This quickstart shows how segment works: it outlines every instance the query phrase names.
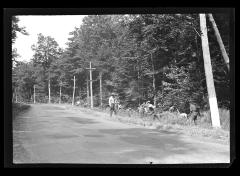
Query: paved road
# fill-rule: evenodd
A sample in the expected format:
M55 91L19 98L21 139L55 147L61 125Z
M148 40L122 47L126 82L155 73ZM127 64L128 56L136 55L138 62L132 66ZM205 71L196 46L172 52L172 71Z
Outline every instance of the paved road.
M114 121L109 120L105 113L90 112L83 110L74 110L62 105L48 105L33 105L29 111L16 118L13 123L13 163L86 163L109 164L145 164L150 162L163 164L188 163L229 163L229 146L221 144L206 142L192 138L180 133L167 131L158 131Z

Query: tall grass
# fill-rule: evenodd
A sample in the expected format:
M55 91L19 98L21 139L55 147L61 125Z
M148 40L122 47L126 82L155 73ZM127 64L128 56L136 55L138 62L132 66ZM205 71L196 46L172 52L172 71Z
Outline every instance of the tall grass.
M222 129L226 130L230 130L230 111L226 109L220 108L219 107L219 111L220 121ZM199 119L200 125L205 126L211 126L211 116L210 111L206 111L201 113L201 117Z
M178 113L166 111L163 112L158 114L158 120L155 122L159 121L166 124L176 124L184 126L195 126L192 120L182 117L180 117ZM204 128L211 129L212 127L210 111L205 111L200 113L202 114L197 118L196 123L198 127L202 127ZM230 114L229 110L221 108L219 108L219 112L221 125L222 129L227 130L231 129L230 128ZM143 117L141 117L139 113L134 111L120 110L118 113L119 116L125 117L129 117L137 119L138 118L145 121L153 121L153 116L150 116L152 117L146 115ZM104 109L106 110L101 110L99 111L109 112L109 109Z
M164 112L160 114L160 121L171 124L175 124L191 126L195 124L189 119L183 118L178 115L178 114L170 112ZM211 128L212 128L211 116L210 111L203 111L205 112L201 112L201 116L198 117L196 121L197 126L210 129ZM220 118L221 128L225 130L229 130L230 128L230 114L229 110L221 108L219 110L219 114Z
M221 129L212 128L210 112L209 111L205 111L201 113L197 120L196 125L189 119L182 117L180 117L178 113L175 113L166 111L158 114L158 118L154 120L153 116L140 116L140 114L134 111L122 110L118 112L118 118L112 118L112 120L117 120L124 123L130 123L138 125L152 127L158 129L174 129L178 130L181 129L187 134L191 136L212 138L212 139L225 144L229 144L229 133L230 115L229 110L223 109L219 109L220 118L222 127ZM107 117L109 117L109 109L93 108L99 112L103 112L108 114Z

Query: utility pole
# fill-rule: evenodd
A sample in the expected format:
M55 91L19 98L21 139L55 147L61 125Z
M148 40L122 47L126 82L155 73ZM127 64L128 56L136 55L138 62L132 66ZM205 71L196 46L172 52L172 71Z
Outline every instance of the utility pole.
M223 57L228 69L229 72L230 69L229 62L229 58L226 51L222 40L218 29L214 19L212 15L213 14L208 14L209 19L212 24L215 34L216 37L219 45L220 47L221 52Z
M100 85L100 105L102 109L102 72L99 73Z
M89 69L90 73L90 81L89 79L90 83L90 89L91 103L91 108L93 108L93 96L92 83L92 70L96 69L91 67L91 61L90 63L90 68L85 68L88 69Z
M73 92L72 105L74 105L74 101L75 91L75 75L74 77L74 83Z
M50 93L51 95L50 84L50 73L49 75L48 85L49 93L49 103L51 103L51 96Z
M86 80L87 84L87 104L89 107L89 88L88 79Z
M35 83L34 86L34 105L36 103L35 98Z
M221 127L220 122L219 113L218 108L217 101L214 84L212 69L210 55L208 40L207 33L206 19L206 15L204 14L200 14L200 24L202 35L201 34L202 45L203 55L205 72L206 78L207 86L209 101L210 108L211 114L212 126L215 127Z

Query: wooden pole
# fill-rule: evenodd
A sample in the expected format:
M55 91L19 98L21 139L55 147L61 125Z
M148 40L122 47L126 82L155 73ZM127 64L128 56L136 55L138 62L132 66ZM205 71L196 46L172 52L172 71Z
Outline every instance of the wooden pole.
M100 105L102 109L102 72L99 73L100 81Z
M91 103L91 108L93 108L93 96L92 83L92 75L91 62L90 63L90 89Z
M50 83L50 79L49 77L48 83L49 95L49 103L51 103L51 96Z
M34 105L36 103L35 98L35 83L34 86Z
M212 15L213 14L208 14L209 19L213 27L215 34L216 37L219 45L220 47L221 52L223 57L228 69L229 72L230 69L229 62L229 58L225 49L223 42L221 38L220 33L218 29L214 19Z
M86 82L87 82L87 104L89 107L89 89L88 78Z
M214 127L221 127L220 122L219 113L218 108L216 95L215 90L211 64L209 47L207 34L206 19L206 18L205 14L200 14L200 24L202 35L201 34L202 45L203 55L205 72L206 78L207 86L209 101L210 109L211 113L212 125Z
M75 75L74 77L74 81L73 92L72 105L74 105L74 101L75 91Z
M96 69L91 67L91 61L90 63L90 68L86 68L89 69L90 73L90 81L89 79L90 83L90 89L91 103L91 108L93 108L93 96L92 83L92 70Z

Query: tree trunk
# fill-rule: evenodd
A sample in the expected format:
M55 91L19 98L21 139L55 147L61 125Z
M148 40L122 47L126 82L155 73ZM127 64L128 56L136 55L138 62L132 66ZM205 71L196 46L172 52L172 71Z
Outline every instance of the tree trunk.
M49 103L51 103L51 96L50 83L50 79L49 77L48 83L49 95Z
M74 105L74 101L75 91L75 75L74 77L74 81L73 92L72 105Z
M31 102L32 100L32 96L31 87L30 89L30 93L29 96Z
M49 76L48 80L49 78L48 82L49 96L49 103L51 103L51 96L50 83L50 71L48 71L49 72ZM48 49L49 49L47 45L47 50L46 54L47 58L47 62L49 59L49 55L48 57L49 52L48 54ZM48 42L47 40L47 44L48 46Z
M141 95L139 86L140 82L139 84L140 75L139 70L140 72L139 66L139 62L137 59L137 64L138 72L137 70L138 74L138 79L137 83L138 89L138 94ZM138 106L140 106L140 98L142 97L138 96Z
M99 73L100 83L100 106L102 109L102 72Z
M62 86L60 84L60 93L59 104L61 104L61 88Z
M156 107L156 93L155 80L155 72L153 59L152 54L151 52L152 67L153 73L153 84L152 82L153 86L154 102L154 106Z
M229 58L226 51L222 40L218 29L214 19L212 15L213 14L208 14L209 19L212 24L215 34L216 37L219 45L220 47L221 52L225 62L227 66L228 70L230 70L229 62Z
M144 97L144 89L143 76L141 76L141 92L142 98L141 99L143 103Z
M206 22L206 18L205 14L200 14L200 24L202 35L201 34L202 45L203 55L205 72L206 78L207 86L209 101L210 109L211 113L212 125L214 127L221 127L220 125L220 121L218 108L217 101L214 84L212 69L210 57L210 54L208 41L207 32Z
M79 97L81 101L82 93L81 87L80 85L79 89L78 93L79 91Z
M34 100L34 105L36 103L35 98L35 83L34 85L34 98L33 96Z

